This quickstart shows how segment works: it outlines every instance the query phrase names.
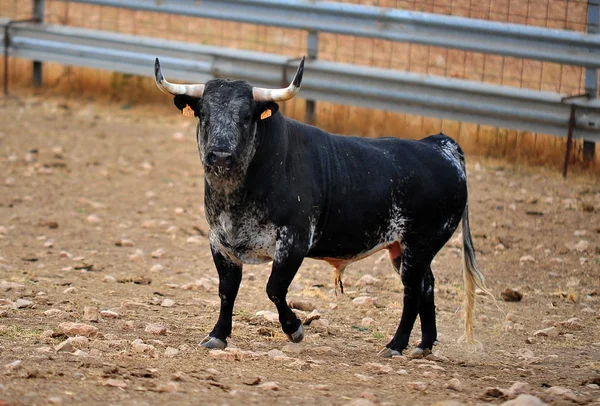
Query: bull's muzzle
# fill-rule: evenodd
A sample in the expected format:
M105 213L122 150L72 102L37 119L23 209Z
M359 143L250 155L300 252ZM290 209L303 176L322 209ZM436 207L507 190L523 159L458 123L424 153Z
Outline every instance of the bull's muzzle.
M231 169L235 166L235 160L234 156L230 153L217 151L212 151L207 154L205 161L207 169L213 172L218 173L223 173Z

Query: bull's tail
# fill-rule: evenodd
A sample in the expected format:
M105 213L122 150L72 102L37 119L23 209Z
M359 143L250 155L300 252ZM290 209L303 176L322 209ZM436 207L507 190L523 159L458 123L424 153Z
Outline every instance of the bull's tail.
M470 343L474 343L473 332L473 315L475 307L475 289L478 288L493 299L495 303L495 298L486 286L484 276L479 269L475 256L475 252L471 236L468 212L468 200L463 213L462 222L463 248L463 275L465 294L464 304L465 330L464 335L458 340ZM461 156L461 165L466 174L466 170L464 161Z

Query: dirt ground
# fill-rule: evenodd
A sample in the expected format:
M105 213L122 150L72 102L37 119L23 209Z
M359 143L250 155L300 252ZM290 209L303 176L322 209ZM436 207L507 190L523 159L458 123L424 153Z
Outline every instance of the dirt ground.
M507 390L517 381L527 383L519 388L552 404L600 404L600 180L593 175L573 173L565 182L554 169L524 168L473 156L468 157L471 225L480 265L500 307L479 294L474 328L481 347L456 343L462 333L460 240L455 236L437 256L434 265L439 341L433 359L380 359L376 354L394 333L402 308L402 286L384 254L379 253L348 268L345 275L346 294L334 295L331 268L325 263L306 259L293 284L291 295L313 304L322 318L306 326L305 340L299 345L289 345L277 322L271 321L274 307L264 293L269 266L247 266L235 310L231 350L211 353L197 345L213 326L218 314L217 276L208 248L203 208L203 180L194 138L194 120L180 116L165 96L165 108L39 96L0 99L0 404L352 404L500 404L516 394ZM511 287L524 295L520 302L502 302L500 293ZM86 323L77 332L64 322ZM419 340L420 326L416 324L411 345ZM66 337L80 333L90 338L72 338ZM360 305L353 298L367 296Z

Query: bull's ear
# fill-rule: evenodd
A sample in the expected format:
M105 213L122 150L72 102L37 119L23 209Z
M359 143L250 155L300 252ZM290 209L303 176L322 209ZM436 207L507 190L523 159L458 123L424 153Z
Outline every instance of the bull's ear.
M275 102L270 101L266 102L257 102L256 107L256 120L264 120L274 115L278 112L279 108L278 104Z
M190 96L186 95L178 95L174 97L174 103L177 108L184 114L186 113L186 110L191 109L196 117L199 117L199 104L200 98Z

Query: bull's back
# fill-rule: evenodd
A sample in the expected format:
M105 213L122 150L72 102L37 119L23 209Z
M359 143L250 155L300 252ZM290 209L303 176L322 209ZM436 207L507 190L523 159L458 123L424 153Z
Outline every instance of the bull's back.
M308 254L314 257L351 258L401 239L404 234L417 231L418 227L434 228L456 213L462 213L461 207L466 203L466 183L458 157L460 150L454 141L443 135L436 135L419 141L390 138L367 139L355 137L331 136L327 150L327 156L321 156L319 160L324 166L329 175L326 196L315 243Z

